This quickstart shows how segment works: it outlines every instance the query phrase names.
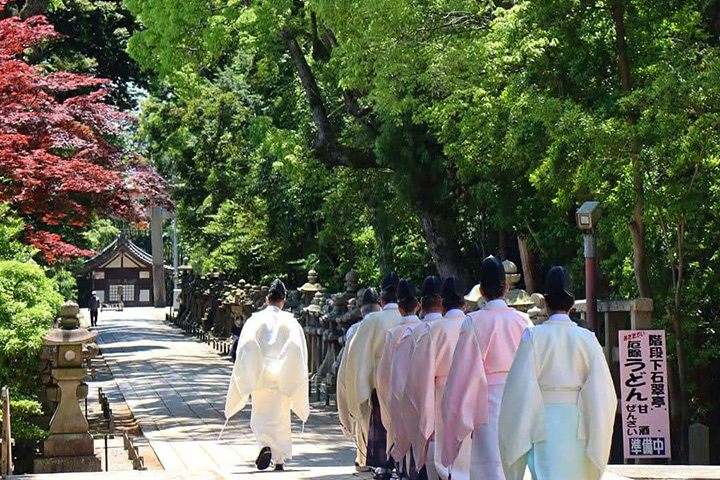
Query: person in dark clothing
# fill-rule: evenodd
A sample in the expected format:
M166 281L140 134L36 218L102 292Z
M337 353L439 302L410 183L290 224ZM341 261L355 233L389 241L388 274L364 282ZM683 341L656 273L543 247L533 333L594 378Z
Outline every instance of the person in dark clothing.
M93 291L90 299L89 308L90 308L91 326L93 327L97 326L98 316L100 305L100 301L96 291Z

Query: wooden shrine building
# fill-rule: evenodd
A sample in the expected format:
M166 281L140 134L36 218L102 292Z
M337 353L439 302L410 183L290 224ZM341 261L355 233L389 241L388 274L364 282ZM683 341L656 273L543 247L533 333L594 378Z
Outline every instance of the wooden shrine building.
M121 300L125 306L154 306L154 292L152 275L153 269L153 262L152 255L146 252L131 241L123 233L96 256L86 261L80 269L76 271L81 305L87 306L92 292L96 292L102 304L107 305L118 304ZM165 274L164 283L172 271L172 267L164 266L163 270Z

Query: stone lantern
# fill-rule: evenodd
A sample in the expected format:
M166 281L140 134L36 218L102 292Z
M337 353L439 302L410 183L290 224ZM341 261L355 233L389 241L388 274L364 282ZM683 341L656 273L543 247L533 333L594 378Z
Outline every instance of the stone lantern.
M521 276L515 263L509 260L506 260L502 262L506 275L506 281L510 288L505 299L508 305L522 311L527 311L536 304L525 290L517 288L517 283L521 280ZM485 301L480 292L480 285L477 283L465 297L466 302L469 310L472 311L483 308Z
M536 304L526 290L517 287L517 283L521 280L521 276L515 263L509 260L505 260L503 264L506 274L506 280L510 287L510 289L506 296L506 301L508 305L521 311L526 312Z
M317 272L312 268L308 273L308 281L299 288L299 290L303 295L303 303L310 304L316 293L322 291L322 287L320 283L318 283L318 276Z
M87 397L89 387L83 381L87 373L83 365L83 345L94 341L96 334L84 328L79 328L79 308L76 303L68 302L62 306L59 328L55 328L51 333L43 337L44 346L54 347L54 365L51 375L57 385L52 395L59 403L50 422L50 435L44 442L44 457L36 459L34 467L35 473L75 472L95 472L101 470L100 458L94 455L94 441L78 401Z

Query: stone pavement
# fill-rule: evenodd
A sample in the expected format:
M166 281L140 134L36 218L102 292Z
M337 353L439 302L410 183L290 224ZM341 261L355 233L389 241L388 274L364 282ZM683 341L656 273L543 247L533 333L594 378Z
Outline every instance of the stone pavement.
M187 336L180 330L164 322L165 310L148 308L127 308L123 312L105 311L100 313L97 341L121 393L165 470L178 471L211 472L251 479L260 474L254 468L257 447L249 426L250 410L249 406L231 420L220 442L218 437L224 422L224 403L232 366L228 358L221 357L206 345ZM361 478L354 470L353 444L341 434L335 413L314 405L303 435L301 423L294 418L294 458L287 463L285 478L325 478L340 479Z

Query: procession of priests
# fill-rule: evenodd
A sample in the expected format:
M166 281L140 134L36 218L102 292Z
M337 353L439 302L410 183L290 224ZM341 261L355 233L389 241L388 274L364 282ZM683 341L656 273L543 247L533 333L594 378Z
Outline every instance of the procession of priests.
M579 326L568 316L574 305L570 275L565 267L554 267L547 273L544 297L548 320L535 327L526 314L509 307L504 298L509 289L502 262L491 255L481 265L479 282L484 304L480 310L468 314L460 278L428 276L419 287L391 271L384 276L379 294L371 287L362 293L361 320L348 330L337 374L337 399L339 419L346 434L354 440L357 450L355 466L358 471L372 471L374 478L398 478L438 480L521 480L530 476L535 480L601 480L609 457L616 407L616 394L603 351L594 333ZM228 420L252 400L251 426L258 444L257 468L281 470L292 453L291 410L304 422L309 416L307 350L302 328L289 312L283 312L286 290L281 281L275 280L269 290L265 308L246 321L239 338L226 407Z
M534 480L600 480L609 457L616 407L616 394L603 351L593 332L579 326L568 316L574 305L569 272L563 267L553 267L546 276L545 303L548 318L542 325L534 326L527 315L508 306L504 298L509 289L503 264L496 257L489 257L481 264L479 284L485 303L482 309L468 314L464 298L464 287L457 277L427 277L418 290L410 280L400 280L393 271L384 276L379 302L372 293L363 297L363 318L353 329L342 354L337 382L338 412L344 431L355 440L357 448L356 469L371 469L375 477L441 480L522 480L528 471Z

